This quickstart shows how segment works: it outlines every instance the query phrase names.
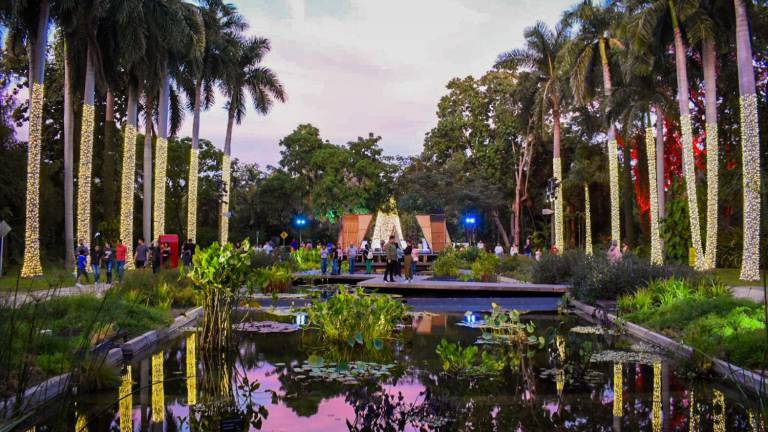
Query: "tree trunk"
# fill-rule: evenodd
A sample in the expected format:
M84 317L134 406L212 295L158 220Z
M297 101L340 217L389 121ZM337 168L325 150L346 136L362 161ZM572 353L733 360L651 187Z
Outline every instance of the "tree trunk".
M703 269L712 269L716 268L716 253L718 233L719 154L718 143L718 124L716 82L716 55L714 41L709 37L703 42L702 57L704 72L705 97L706 135L707 167L707 211L705 255Z
M612 122L607 130L609 166L609 184L610 198L611 220L611 238L619 244L621 235L619 192L618 155L618 147L615 135L615 127ZM601 58L603 79L604 95L603 104L605 105L610 98L612 93L612 82L609 63L607 53L606 41L605 37L600 37L599 42L599 47Z
M136 152L138 97L138 90L135 84L130 83L128 87L127 120L124 129L124 138L121 183L120 216L120 236L127 248L126 257L126 267L130 269L134 266L132 258L133 254L134 200L136 157Z
M78 166L77 201L77 233L78 241L82 241L87 245L92 245L91 232L91 200L93 145L93 138L95 114L94 100L95 96L95 79L94 48L89 41L86 57L86 65L80 136L80 146Z
M555 233L554 244L561 252L565 250L563 220L563 187L562 183L563 179L562 166L562 162L560 156L560 136L561 132L559 99L553 100L552 114L553 116L553 175L560 184L556 191L554 215Z
M188 179L187 238L194 240L196 237L197 211L198 178L199 142L202 79L201 78L195 83L195 89L193 113L192 142L190 154L189 175Z
M167 65L163 65L160 90L158 104L158 136L156 142L155 173L154 198L153 227L153 235L155 239L160 235L165 233L165 200L167 157L167 143L168 119L170 88Z
M626 243L631 246L635 246L635 239L633 215L633 197L634 193L631 169L631 159L630 140L629 136L625 135L623 151L623 166L622 175L623 185L622 204L624 212L624 223L625 227Z
M104 213L105 220L109 221L113 221L115 217L115 196L116 192L115 169L115 165L114 138L116 129L114 115L114 95L111 88L108 88L106 94L106 100L103 157L102 174Z
M686 186L692 243L696 256L696 268L702 268L704 258L703 253L696 186L692 136L692 128L689 107L689 86L687 74L685 47L681 30L678 23L673 0L669 0L669 7L672 18L674 31L675 61L678 90L678 103L680 112L681 140L683 159L683 170Z
M25 278L40 276L43 274L40 257L39 224L40 164L43 98L44 88L44 74L48 33L48 25L50 5L48 0L40 0L37 28L30 55L30 108L27 167L25 229L24 255L21 276Z
M658 202L658 208L659 222L662 222L666 214L665 205L666 198L665 183L664 139L664 127L663 123L664 119L664 115L661 109L661 105L655 105L656 121L656 160L657 180Z
M658 177L656 162L656 144L654 138L654 130L649 121L645 133L645 140L647 156L646 160L648 169L649 196L650 206L649 214L651 255L650 258L652 264L663 264L663 256L661 244L659 216L659 196L663 193L663 189L659 191L657 179Z
M64 45L64 135L64 218L65 227L64 232L65 256L65 270L72 271L75 267L75 261L74 250L75 246L74 229L74 132L72 67L68 43L65 40Z
M585 213L585 252L588 256L593 254L592 224L591 217L591 204L590 200L589 187L586 182L584 185Z
M736 41L740 99L740 116L742 151L743 207L743 249L740 279L745 280L759 280L760 252L760 228L761 198L760 193L761 181L757 102L752 52L746 4L746 0L734 0L736 20Z
M224 244L228 242L229 203L230 189L230 171L231 167L230 162L232 133L234 125L234 112L230 111L228 117L226 135L224 148L224 152L222 160L222 184L223 186L220 216L220 243Z
M510 244L508 235L500 219L499 214L497 210L492 210L492 217L499 233L501 237L502 242L504 245L505 249L509 250Z
M143 238L148 245L152 240L152 227L153 223L152 216L152 204L153 174L152 163L153 159L152 140L152 128L153 110L152 106L153 102L151 97L145 93L145 103L146 107L145 118L145 130L143 160Z

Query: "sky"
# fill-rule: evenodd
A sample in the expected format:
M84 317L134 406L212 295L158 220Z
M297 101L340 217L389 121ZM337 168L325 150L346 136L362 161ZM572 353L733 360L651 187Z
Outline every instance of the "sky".
M498 54L523 44L523 29L541 20L552 26L575 0L232 0L250 24L249 34L266 37L271 40L272 50L262 63L276 71L289 96L285 104L276 104L268 115L262 116L250 109L242 124L234 129L232 150L235 157L247 162L276 165L280 159L278 142L302 123L311 123L319 129L322 137L336 144L343 144L372 132L383 137L380 143L387 155L413 155L421 152L424 136L436 123L436 107L448 81L453 77L480 76L491 67ZM216 106L201 115L201 135L222 148L226 129L226 116L223 97L218 97ZM191 135L191 114L187 116L179 136Z

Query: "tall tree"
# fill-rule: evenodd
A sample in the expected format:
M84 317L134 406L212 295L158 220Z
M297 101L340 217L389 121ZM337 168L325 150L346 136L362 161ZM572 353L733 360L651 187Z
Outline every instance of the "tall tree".
M761 199L760 195L761 181L760 158L757 101L754 70L747 7L747 0L734 0L736 24L736 42L740 100L740 117L742 153L743 211L743 243L742 262L740 276L742 280L759 280L760 252L760 225Z
M537 76L537 88L539 104L539 111L543 117L550 113L552 121L553 147L553 177L561 182L563 178L562 163L560 156L561 144L561 104L565 95L566 86L563 72L558 61L565 46L569 39L569 34L566 28L559 25L553 30L549 28L542 22L537 22L535 26L526 29L524 36L526 41L523 49L515 49L502 54L497 58L496 67L513 69L522 68L527 69ZM554 204L554 213L555 235L553 246L558 247L561 251L565 248L563 228L563 206L562 187L558 187Z
M226 243L228 238L228 215L231 161L231 142L234 123L240 124L245 116L248 93L252 98L255 111L263 115L267 114L273 106L274 100L285 102L286 94L283 87L276 74L270 69L261 65L262 58L270 51L270 44L268 39L259 37L243 41L236 47L236 51L230 54L230 61L227 66L222 85L225 94L228 98L227 108L228 116L222 168L223 193L220 220L220 243Z

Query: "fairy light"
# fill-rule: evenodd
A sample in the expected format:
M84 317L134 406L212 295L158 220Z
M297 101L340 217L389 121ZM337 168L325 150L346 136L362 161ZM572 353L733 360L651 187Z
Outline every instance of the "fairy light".
M662 383L662 366L660 362L655 362L653 365L653 394L652 417L652 427L654 432L661 431L662 421L662 403L661 399Z
M152 398L151 403L152 417L152 421L158 423L164 421L165 410L164 395L164 372L163 368L164 352L160 351L159 353L153 355L151 360L152 374Z
M725 406L725 398L723 393L715 389L713 392L713 432L726 432Z
M77 412L76 414L76 418L75 431L78 432L88 432L87 422L85 416L81 413Z
M719 159L718 138L718 128L717 123L706 123L707 179L707 204L706 239L704 257L703 268L707 270L714 269L716 266L718 227Z
M686 185L686 192L688 199L688 205L692 243L696 256L696 269L703 269L703 255L698 205L696 188L694 159L692 145L693 147L691 119L690 115L681 115L681 122L684 176Z
M620 219L619 186L618 159L618 147L616 139L611 139L608 144L609 162L609 180L611 215L611 238L618 243L620 242Z
M93 141L95 110L93 104L83 104L82 109L82 116L81 131L79 164L78 173L78 188L77 199L78 203L77 212L77 238L84 240L87 245L90 245L91 209L91 191L92 175L93 153Z
M740 275L740 279L754 281L759 280L759 270L760 258L759 254L760 238L760 217L761 209L760 186L761 182L760 165L760 156L758 134L757 96L753 94L747 94L740 97L740 110L742 153L743 185L743 244L742 263Z
M156 141L155 179L154 192L155 199L154 204L154 217L153 232L155 238L163 234L165 230L165 194L166 184L167 158L168 146L167 139L158 137Z
M689 429L691 431L699 431L699 420L698 415L696 411L696 404L695 399L694 390L691 390L689 400L690 400Z
M613 402L613 416L619 417L623 416L623 363L614 363L613 366L614 397Z
M760 416L757 416L754 409L748 409L749 422L751 427L753 431L758 432L762 432L765 430L763 422Z
M555 338L556 345L561 362L566 360L566 350L565 339L560 335L556 335L556 340Z
M120 429L122 431L133 431L132 410L132 386L131 365L126 365L126 371L123 375L121 384L119 388L119 407Z
M131 124L126 124L124 131L123 163L121 185L120 230L120 237L124 240L126 248L126 261L125 265L126 269L133 269L134 265L133 260L129 258L133 256L133 223L134 201L136 145L137 131L136 127Z
M659 226L658 194L657 185L656 156L656 152L654 132L653 127L647 127L645 133L645 140L647 155L649 183L650 213L651 243L651 263L660 265L663 264Z
M187 336L186 343L186 372L187 394L187 405L192 406L196 404L197 389L196 374L196 333L192 333Z
M227 216L229 209L230 182L231 168L231 163L229 155L224 154L222 158L222 180L225 188L222 199L221 207L220 230L220 242L222 245L227 243L228 239L228 226L229 220Z
M20 277L29 278L43 275L40 256L39 225L40 164L41 153L42 111L43 105L44 85L40 83L33 83L30 98L29 136L28 141L27 176L26 204L25 215L25 239L23 263Z
M565 248L563 225L563 187L562 183L563 179L562 172L562 160L559 158L553 158L553 171L554 177L562 184L556 189L555 212L555 244L560 251L562 252Z
M587 255L592 255L593 253L592 231L591 222L591 207L589 189L588 185L584 183L585 209L585 251Z
M195 240L196 236L197 214L198 173L199 165L199 149L191 149L190 154L189 176L188 183L188 209L187 232L187 238Z
M564 370L562 369L557 369L556 374L556 389L558 396L561 396L564 390L565 378Z

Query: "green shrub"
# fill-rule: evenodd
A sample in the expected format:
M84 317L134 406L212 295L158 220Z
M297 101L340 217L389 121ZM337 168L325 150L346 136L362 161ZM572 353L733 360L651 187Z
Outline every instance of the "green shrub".
M465 264L469 265L477 260L481 253L484 253L486 251L482 251L476 247L469 247L460 250L454 251L457 258Z
M472 278L476 281L489 282L493 282L497 281L497 273L499 265L499 258L493 254L482 251L478 254L477 259L471 264Z
M573 249L558 255L548 254L544 254L538 262L534 260L532 270L532 279L534 283L550 284L561 283L568 283L571 279L575 270L584 264L588 257L582 251Z
M433 264L432 268L434 276L440 278L457 278L460 272L462 261L458 258L457 254L451 251L447 251L440 255Z
M485 351L481 351L477 345L471 345L463 348L460 344L454 343L449 343L444 337L436 348L436 352L440 358L442 365L444 371L450 374L469 376L495 375L500 373L504 366L504 362Z
M500 274L522 281L532 281L532 269L535 262L532 258L524 255L516 255L514 256L505 256L501 258L498 270Z
M367 348L382 349L384 340L391 337L396 327L403 319L407 310L406 306L401 302L389 296L381 294L366 294L358 289L351 292L343 288L325 302L315 301L307 310L309 325L319 330L324 340L335 343L347 343L350 347L363 346Z
M149 271L139 271L127 273L123 283L117 286L117 290L127 302L168 309L172 307L190 307L200 304L199 298L192 287L192 283L182 271L178 269L162 270L156 274Z
M269 254L260 250L253 253L251 262L251 266L255 269L263 268L268 267L275 265L278 261L277 256L273 254Z
M315 248L310 249L299 249L293 252L293 256L296 261L299 271L315 270L320 268L320 251Z
M619 297L618 302L619 310L623 313L629 313L637 311L646 311L654 307L671 305L682 300L693 298L713 298L728 295L728 288L723 285L715 278L708 277L696 280L690 280L675 278L650 281L645 288L640 288L633 294L626 294Z
M292 272L287 268L279 266L271 266L271 267L256 269L254 276L254 282L255 286L261 289L265 293L287 292L292 286L293 279Z

